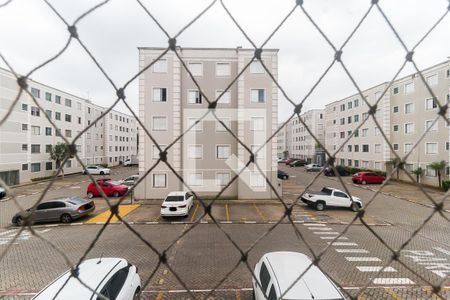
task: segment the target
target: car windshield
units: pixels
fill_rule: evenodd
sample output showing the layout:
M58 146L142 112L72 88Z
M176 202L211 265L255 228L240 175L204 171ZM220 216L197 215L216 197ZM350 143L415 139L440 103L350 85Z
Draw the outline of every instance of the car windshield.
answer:
M184 196L180 195L181 196L169 196L164 200L167 202L180 202L184 201Z
M320 191L328 195L331 195L332 194L332 190L328 188L325 187Z

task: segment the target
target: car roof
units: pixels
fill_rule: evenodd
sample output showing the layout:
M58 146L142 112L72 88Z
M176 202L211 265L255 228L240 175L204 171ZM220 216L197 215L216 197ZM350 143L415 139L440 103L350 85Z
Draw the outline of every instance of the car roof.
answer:
M121 258L95 258L83 261L79 267L79 277L81 281L94 290L98 292L100 291L102 287L115 272L110 272L127 266L128 264L126 260ZM90 299L93 294L93 292L81 284L80 281L73 277L67 280L70 277L70 270L64 273L40 292L34 299L38 300L45 299L52 299L58 292L64 284L67 281L66 286L59 292L57 299L71 300L84 299ZM97 299L96 294L92 299Z
M184 191L173 191L175 192L171 192L167 195L170 196L183 196L187 193Z
M302 253L285 251L281 251L279 252L273 252L265 254L263 258L268 264L275 275L275 280L279 288L279 293L285 292L309 266L311 262L310 258ZM312 265L285 295L282 299L297 299L307 297L306 299L313 299L317 300L324 299L344 299L342 295L330 279L324 274L314 265Z

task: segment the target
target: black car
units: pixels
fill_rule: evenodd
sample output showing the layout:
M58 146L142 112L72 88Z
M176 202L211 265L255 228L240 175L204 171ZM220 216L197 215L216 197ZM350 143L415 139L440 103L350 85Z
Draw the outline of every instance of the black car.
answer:
M278 171L277 176L279 179L286 180L290 177L289 176L286 172L279 170Z
M6 190L2 187L0 187L0 199L4 198L6 195Z
M307 162L303 160L296 160L294 161L289 164L291 168L292 167L301 167L307 165Z
M337 166L336 169L338 172L340 176L347 176L351 175L350 171L343 167L339 166ZM331 167L327 167L326 169L325 167L324 174L326 176L335 176L335 172L334 171Z

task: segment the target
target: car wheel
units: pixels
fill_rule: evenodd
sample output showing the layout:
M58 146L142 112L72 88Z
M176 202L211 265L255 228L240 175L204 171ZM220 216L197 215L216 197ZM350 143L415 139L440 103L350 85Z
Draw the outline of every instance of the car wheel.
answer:
M321 201L318 202L317 201L315 207L317 211L323 211L325 208L325 203Z
M359 211L360 207L358 203L354 202L351 204L351 207L352 211L356 212Z
M364 179L361 183L364 185L368 184L367 183Z
M102 171L101 170L100 175L104 175L104 172Z
M133 300L139 300L140 298L140 287L138 287L135 291L134 293Z
M70 223L72 221L72 217L68 214L64 214L60 217L60 221L63 223Z
M18 216L15 221L15 222L17 226L22 226L24 225L24 221L22 217L20 216Z
M87 195L88 198L91 199L95 196L94 195L92 192L88 192Z
M113 194L113 197L119 197L119 192L115 191Z
M288 179L288 176L284 176L283 179L286 180Z

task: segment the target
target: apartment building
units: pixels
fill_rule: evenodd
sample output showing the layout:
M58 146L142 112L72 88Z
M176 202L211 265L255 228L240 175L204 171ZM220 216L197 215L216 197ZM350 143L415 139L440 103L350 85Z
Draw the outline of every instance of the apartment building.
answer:
M107 117L105 117L106 131L107 136L105 136L105 150L104 154L107 159L107 164L113 166L117 165L123 162L131 156L137 154L137 123L134 117L117 111L111 111Z
M221 95L214 113L251 151L256 152L275 131L278 125L277 121L278 89L259 62L252 63L226 93L222 92L251 60L255 50L238 48L178 48L177 53L181 57L200 86L203 94L199 90L173 51L168 53L140 76L139 87L139 99L140 104L139 117L162 149L184 134L167 152L167 160L174 169L192 189L204 197L215 196L249 160L250 154L214 117L205 98L213 101ZM272 191L256 168L251 164L222 194L222 198L245 199L261 199L276 198ZM141 199L164 198L171 191L187 189L164 163L160 162L137 188L136 197ZM277 139L273 138L257 155L256 160L272 183L277 181ZM139 137L139 171L141 175L158 162L159 150L152 141L141 129ZM139 59L140 69L144 68L158 57L166 49L162 48L144 47L139 49ZM262 60L274 76L277 77L277 50L265 50L262 54ZM196 124L199 118L206 114L204 118ZM191 131L184 132L191 127Z
M26 93L21 94L10 115L0 127L0 177L10 185L27 182L34 178L50 176L54 174L57 168L55 162L51 160L49 154L52 146L62 141L61 135L71 142L81 131L98 117L106 109L93 104L88 100L38 82L28 79L29 92L36 98L43 110L38 108L31 97ZM122 157L128 157L136 154L137 149L135 136L136 124L135 120L128 115L129 122L122 126L132 127L122 135L128 136L128 145L121 148L123 152L105 153L106 148L105 136L109 134L109 127L105 125L105 119L101 119L77 140L76 145L79 155L85 164L98 163L111 163L112 165ZM4 117L16 98L20 89L13 74L7 70L0 68L0 121ZM69 159L64 168L65 173L81 172L81 166L76 159ZM57 132L43 114L48 115L55 123L59 130ZM116 114L124 115L118 112L112 112Z
M286 143L287 139L286 134L287 136L287 129L286 131L287 124L281 123L282 124L279 124L278 128L282 127L277 133L276 137L277 139L277 158L280 159L286 159L288 154L287 149Z

